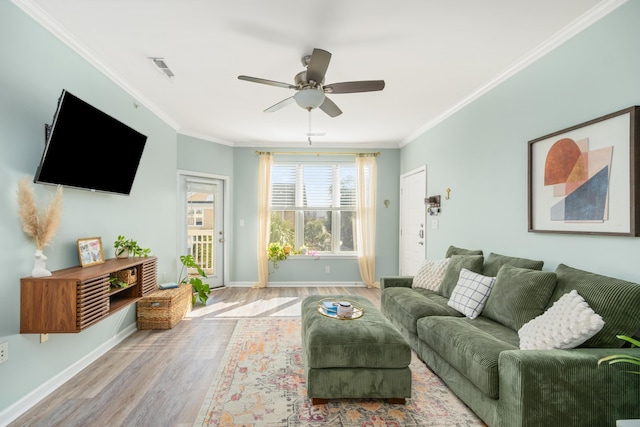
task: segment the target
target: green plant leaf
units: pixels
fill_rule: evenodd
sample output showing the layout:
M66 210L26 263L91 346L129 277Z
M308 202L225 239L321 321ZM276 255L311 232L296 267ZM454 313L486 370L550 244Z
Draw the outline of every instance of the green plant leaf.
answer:
M622 335L617 335L616 337L619 339L626 341L632 344L632 347L640 347L640 341L637 340L628 336Z

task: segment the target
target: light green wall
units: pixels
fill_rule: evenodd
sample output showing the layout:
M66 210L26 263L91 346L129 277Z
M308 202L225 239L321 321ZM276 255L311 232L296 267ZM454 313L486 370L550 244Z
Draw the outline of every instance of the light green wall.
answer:
M0 414L22 398L106 344L135 323L133 308L124 310L78 334L52 335L48 343L40 344L36 335L19 335L19 278L31 274L34 245L21 231L15 194L18 180L34 173L43 149L43 124L50 122L63 87L150 137L130 197L97 194L76 190L65 190L62 224L51 246L45 249L50 270L78 264L75 243L78 237L101 236L109 258L111 243L119 233L134 237L159 257L159 271L175 277L176 237L176 169L230 176L233 243L231 247L231 282L254 282L256 278L256 172L258 159L253 148L233 148L180 135L144 107L133 108L134 99L7 1L0 2L0 50L3 60L0 84L0 233L3 243L0 252L0 342L8 341L10 358L0 368ZM635 263L640 253L640 239L591 236L559 236L527 233L526 212L527 141L546 134L640 102L640 54L634 42L640 38L640 2L632 1L400 150L383 150L378 160L378 184L377 277L398 274L398 191L400 174L427 163L428 194L444 194L444 188L452 187L451 200L444 200L439 230L428 228L428 257L441 258L449 244L546 260L546 269L554 269L558 262L636 281ZM272 280L280 282L360 281L355 260L285 261ZM34 184L38 200L47 201L55 188ZM390 199L390 208L384 208L383 200ZM333 273L323 273L327 264Z
M9 360L0 365L0 425L3 411L37 388L112 340L119 333L135 325L135 305L122 311L78 334L52 334L46 343L40 345L38 334L19 335L20 278L31 274L35 244L23 232L17 213L17 182L25 176L33 177L44 148L44 123L51 123L59 94L64 88L149 137L130 196L110 195L71 189L64 189L62 220L58 231L50 246L45 247L48 269L53 270L78 265L76 239L101 235L106 257L113 257L112 243L119 233L136 238L141 245L149 247L158 258L160 271L176 271L176 220L175 203L176 135L174 130L142 106L135 108L132 97L28 17L9 1L0 1L0 49L2 60L0 79L0 263L0 342L9 342ZM48 202L56 188L52 186L32 184L40 206ZM99 170L89 162L77 165L80 172L116 174L118 164L111 170ZM86 146L90 149L91 141L88 137Z
M444 200L437 230L427 227L427 257L433 259L442 258L449 245L483 249L486 255L492 252L545 260L545 270L552 270L560 263L634 281L640 281L637 265L640 256L640 239L627 237L581 236L527 233L527 159L528 141L633 105L640 105L640 50L637 45L640 35L640 1L632 1L624 5L434 128L402 148L401 171L406 172L422 164L427 164L428 194L443 194L447 186L452 189L450 200Z
M229 177L233 176L233 162L234 148L232 147L207 141L194 137L178 134L177 139L178 144L177 157L177 169Z

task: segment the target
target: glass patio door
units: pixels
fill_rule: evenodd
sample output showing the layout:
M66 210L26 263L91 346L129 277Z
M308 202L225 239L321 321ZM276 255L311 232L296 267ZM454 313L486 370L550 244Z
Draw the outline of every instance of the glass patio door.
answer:
M186 222L182 240L185 249L181 254L191 254L208 276L202 281L209 284L211 288L223 286L224 266L223 258L225 237L223 215L224 211L223 182L217 179L195 176L181 175L180 182L182 187L184 216ZM192 274L197 274L196 270L188 272Z

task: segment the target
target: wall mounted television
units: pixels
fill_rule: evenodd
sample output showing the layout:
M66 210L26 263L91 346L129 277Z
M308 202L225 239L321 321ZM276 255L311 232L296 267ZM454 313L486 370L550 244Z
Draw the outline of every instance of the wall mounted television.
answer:
M45 148L34 178L35 183L53 184L94 191L129 195L131 190L147 138L146 136L94 107L63 89L51 126L47 132Z

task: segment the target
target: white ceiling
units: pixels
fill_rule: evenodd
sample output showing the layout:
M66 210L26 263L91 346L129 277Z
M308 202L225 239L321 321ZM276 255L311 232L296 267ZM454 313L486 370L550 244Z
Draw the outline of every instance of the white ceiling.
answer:
M316 108L311 114L312 132L326 135L312 137L314 147L399 147L625 2L621 0L411 0L394 2L379 0L238 0L225 2L206 0L13 0L16 4L122 86L129 93L181 133L234 146L308 146L307 138L309 113L294 103L274 113L263 113L266 108L294 94L294 90L237 80L240 74L288 83L303 69L301 58L317 47L333 53L325 82L384 79L387 87L381 92L328 95L344 112L332 119ZM171 80L156 71L148 57L162 57L176 76Z

